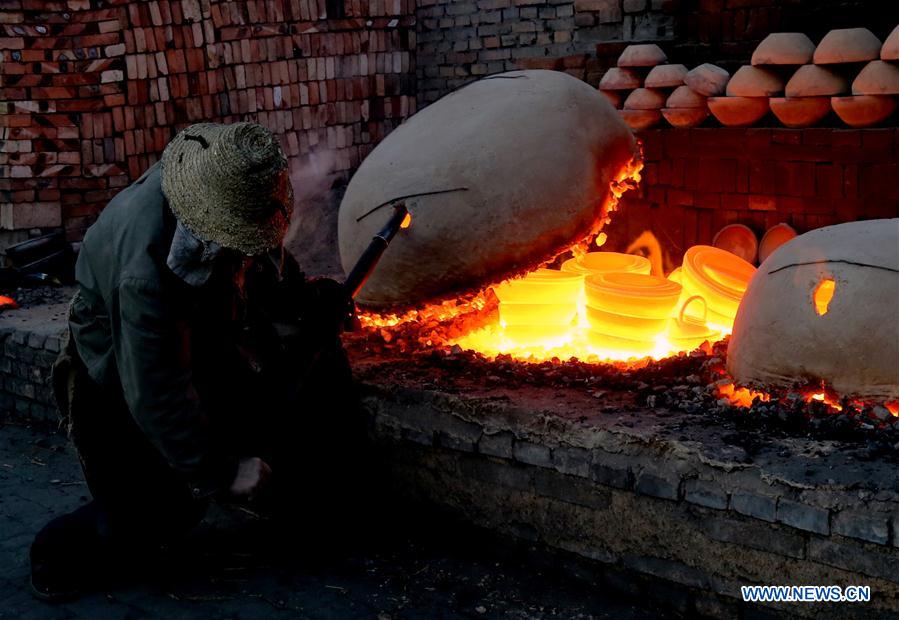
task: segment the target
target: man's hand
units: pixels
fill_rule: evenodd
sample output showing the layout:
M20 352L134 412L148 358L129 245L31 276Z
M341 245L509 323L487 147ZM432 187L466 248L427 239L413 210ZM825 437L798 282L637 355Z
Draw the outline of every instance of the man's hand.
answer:
M257 457L252 457L240 460L235 478L229 487L229 491L233 496L241 498L251 498L257 494L267 483L271 475L271 469L265 461Z
M315 278L307 281L305 292L304 306L301 320L317 332L326 334L339 333L351 322L355 314L355 307L352 299L342 284L328 278Z

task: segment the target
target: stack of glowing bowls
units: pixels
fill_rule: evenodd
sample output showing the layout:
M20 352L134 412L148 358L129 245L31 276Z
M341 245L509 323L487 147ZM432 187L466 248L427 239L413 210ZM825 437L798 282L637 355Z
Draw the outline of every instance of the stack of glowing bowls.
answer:
M749 282L756 270L750 263L731 253L711 246L698 245L692 247L685 252L680 278L683 288L684 300L694 296L699 296L706 302L708 323L715 328L730 333L736 313Z
M591 346L602 351L631 354L636 356L651 354L657 347L657 341L665 334L669 318L677 303L682 291L681 285L666 279L640 273L614 272L590 275L585 278L586 316L590 329L588 338Z
M720 332L710 327L707 322L707 304L701 296L691 296L681 305L676 317L671 317L668 328L668 339L675 348L680 351L691 351L699 346L704 342L716 342L720 337ZM700 307L702 311L701 317L688 313L687 308L691 306Z
M561 269L565 272L587 275L602 273L623 272L649 274L651 269L649 260L641 256L612 252L592 252L563 262Z
M582 288L583 275L548 269L538 269L522 278L508 281L493 288L499 300L499 315L505 337L516 346L552 346L570 336L571 329L577 314L577 307Z

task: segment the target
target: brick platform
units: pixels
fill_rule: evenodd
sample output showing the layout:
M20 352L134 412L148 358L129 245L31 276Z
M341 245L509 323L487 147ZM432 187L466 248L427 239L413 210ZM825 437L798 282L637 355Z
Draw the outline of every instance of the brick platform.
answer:
M50 370L60 350L68 306L67 302L40 306L24 310L7 310L0 314L0 347L3 353L0 359L0 416L12 412L38 420L54 423L59 420L50 382Z
M771 606L779 612L804 617L899 617L899 489L893 464L876 460L861 462L856 446L797 438L765 437L756 445L728 428L710 425L703 414L655 410L610 411L581 390L495 388L452 393L418 387L378 384L376 367L366 371L368 393L364 402L376 425L376 433L392 460L394 477L407 493L437 504L461 518L501 533L567 552L615 575L635 575L656 580L642 595L659 597L685 614L729 618L753 611L739 601L741 584L815 584L870 585L873 598L869 604Z
M739 586L755 584L813 584L870 585L873 599L870 604L803 605L766 610L807 617L899 617L899 487L893 463L864 456L859 445L792 437L748 435L709 421L702 413L606 405L584 390L532 387L509 389L493 384L453 392L396 380L395 372L388 383L377 378L390 365L372 358L354 361L364 389L364 405L372 421L375 438L391 466L396 486L411 498L437 506L463 520L555 552L558 565L641 597L650 597L682 613L727 618L761 611L738 602ZM58 342L64 304L0 316L0 335L3 339L1 417L14 411L37 418L55 418L46 381Z

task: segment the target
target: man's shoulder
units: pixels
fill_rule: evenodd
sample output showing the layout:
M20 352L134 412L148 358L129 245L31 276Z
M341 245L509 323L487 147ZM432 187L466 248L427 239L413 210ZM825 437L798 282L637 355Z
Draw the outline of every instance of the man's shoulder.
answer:
M157 163L152 166L138 179L120 192L110 201L96 222L100 227L125 226L131 228L133 224L149 224L158 220L162 224L162 209L165 199L161 187L160 165Z
M105 257L105 262L114 262L126 271L135 271L134 275L140 276L156 270L159 253L165 251L167 231L165 213L167 208L161 187L160 164L155 164L137 180L114 197L86 233L82 251L97 257Z
M124 247L116 247L116 251L127 251L129 247L137 249L165 234L165 198L161 188L160 165L157 163L145 172L140 178L117 194L104 209L95 223L88 231L85 238L85 245L102 245L107 248L124 242Z

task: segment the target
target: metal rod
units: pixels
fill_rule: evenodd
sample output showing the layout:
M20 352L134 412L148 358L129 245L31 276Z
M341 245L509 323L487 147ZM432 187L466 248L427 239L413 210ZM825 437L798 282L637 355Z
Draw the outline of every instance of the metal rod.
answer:
M382 255L392 240L396 235L409 215L409 211L403 202L394 205L394 213L386 224L373 238L369 245L357 261L347 277L344 285L351 297L355 297L373 272Z

